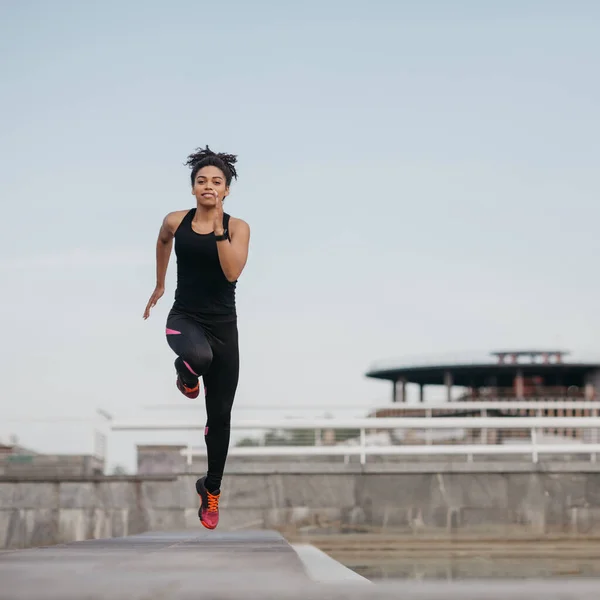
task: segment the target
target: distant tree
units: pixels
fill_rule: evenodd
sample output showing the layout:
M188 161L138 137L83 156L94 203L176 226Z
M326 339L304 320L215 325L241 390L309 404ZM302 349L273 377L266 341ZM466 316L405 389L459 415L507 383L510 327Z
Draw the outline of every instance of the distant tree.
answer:
M264 445L269 446L275 446L290 445L291 439L290 432L270 431L265 434L264 439Z
M297 430L292 430L291 432L293 441L291 445L298 446L314 446L316 443L316 430L312 429L301 429Z
M358 438L360 434L359 430L355 429L335 429L335 438L336 442L341 442L345 441L349 439Z
M247 447L264 445L265 446L311 446L316 444L316 434L315 430L299 429L292 429L290 430L275 430L269 431L261 438L253 438L247 437L242 439L236 443L236 447Z
M113 468L112 473L114 475L126 475L127 473L126 469L122 466L121 465L117 465Z
M238 447L253 447L261 445L260 440L255 438L246 437L237 442L236 445Z
M286 445L287 446L310 446L315 445L316 438L316 434L315 430L299 429L291 429L284 432L280 431L276 431L268 432L265 436L265 445L276 446Z

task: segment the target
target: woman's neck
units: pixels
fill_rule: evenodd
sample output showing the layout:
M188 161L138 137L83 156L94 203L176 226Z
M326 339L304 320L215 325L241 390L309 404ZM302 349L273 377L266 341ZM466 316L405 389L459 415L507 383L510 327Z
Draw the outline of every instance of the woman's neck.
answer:
M212 207L208 208L201 205L197 205L196 212L193 218L193 222L200 224L212 223L214 220L216 212L216 207Z

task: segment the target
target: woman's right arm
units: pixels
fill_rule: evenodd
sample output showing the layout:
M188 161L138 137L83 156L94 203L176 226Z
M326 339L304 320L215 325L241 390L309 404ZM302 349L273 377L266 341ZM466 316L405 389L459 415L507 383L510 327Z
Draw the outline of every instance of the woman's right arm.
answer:
M169 213L164 219L159 232L156 247L156 287L149 300L143 315L144 320L148 318L151 310L162 296L165 290L165 279L173 243L174 234L181 220L179 212Z

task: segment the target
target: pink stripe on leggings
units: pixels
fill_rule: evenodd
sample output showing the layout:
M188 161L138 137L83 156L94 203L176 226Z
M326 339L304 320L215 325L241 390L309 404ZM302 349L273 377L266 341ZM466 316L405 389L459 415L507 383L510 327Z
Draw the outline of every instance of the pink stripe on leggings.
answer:
M185 361L183 361L183 362L190 372L195 375L198 376L198 374L194 372L194 371L189 364Z
M180 335L181 333L182 332L178 331L168 328L166 328L166 334L169 335Z

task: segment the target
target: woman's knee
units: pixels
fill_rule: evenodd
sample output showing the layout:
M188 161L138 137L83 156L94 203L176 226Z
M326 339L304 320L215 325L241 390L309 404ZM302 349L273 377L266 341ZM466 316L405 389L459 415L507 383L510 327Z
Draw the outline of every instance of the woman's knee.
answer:
M180 357L188 370L193 374L200 377L204 375L208 370L212 361L212 353L209 348L197 348L192 351L180 354Z
M199 376L205 375L208 371L213 359L213 355L211 347L204 333L200 327L186 319L172 315L167 321L166 332L167 341L170 347L183 363L188 371L194 375Z
M231 425L231 407L226 406L221 406L216 410L210 408L207 412L207 421L212 430L229 430Z

